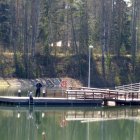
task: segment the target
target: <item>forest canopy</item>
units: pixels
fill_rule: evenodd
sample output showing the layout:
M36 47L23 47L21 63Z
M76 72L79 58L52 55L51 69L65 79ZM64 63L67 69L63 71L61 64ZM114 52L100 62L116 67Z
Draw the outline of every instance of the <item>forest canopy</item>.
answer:
M89 45L94 46L92 53L92 60L91 75L95 79L110 83L111 82L119 84L123 82L127 82L138 81L137 77L139 69L140 33L140 0L0 0L0 48L1 52L0 59L0 70L1 68L0 76L5 77L33 78L38 77L55 77L68 76L86 81L87 80ZM119 77L124 76L123 79ZM98 74L98 77L94 76ZM95 83L94 79L92 83Z

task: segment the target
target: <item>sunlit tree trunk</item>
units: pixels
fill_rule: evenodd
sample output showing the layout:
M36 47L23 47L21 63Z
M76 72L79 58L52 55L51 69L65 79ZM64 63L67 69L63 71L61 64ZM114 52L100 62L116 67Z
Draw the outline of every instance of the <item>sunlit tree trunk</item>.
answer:
M131 51L132 55L132 58L133 72L135 71L135 67L136 55L136 50L137 38L136 33L137 35L137 22L138 8L138 2L139 1L135 0L133 2L133 3L132 7L133 5L132 12L132 17L131 30L131 34L132 38L131 36L132 40L131 38L132 45L132 49L131 47L132 53Z
M38 23L39 17L40 5L40 1L36 0L32 0L31 5L31 25L30 26L32 34L31 35L31 53L33 59L35 55L36 41L38 33Z
M28 30L29 22L29 14L28 16L29 12L28 14L29 10L29 3L30 2L26 1L25 2L24 8L25 6L24 13L24 61L25 73L25 77L28 78L29 74L28 76L29 68L28 70L29 66L29 34Z
M80 26L79 41L79 50L80 54L87 54L88 50L88 45L89 47L88 42L88 36L89 38L88 31L88 8L87 1L85 0L81 2L83 2L82 6L81 4L80 13Z
M105 45L106 45L105 43L106 33L105 29L106 30L105 24L106 26L105 19L105 1L103 0L101 2L102 13L101 11L101 34L100 38L101 36L101 41L102 55L102 74L105 81L105 52L106 54L105 49Z
M17 66L16 68L17 60L17 53L16 55L17 51L18 41L17 42L18 38L18 22L19 24L18 19L18 0L14 0L10 2L11 6L11 10L10 8L11 14L11 34L10 34L12 49L13 47L13 55L14 53L13 58L15 65L15 71L17 71Z

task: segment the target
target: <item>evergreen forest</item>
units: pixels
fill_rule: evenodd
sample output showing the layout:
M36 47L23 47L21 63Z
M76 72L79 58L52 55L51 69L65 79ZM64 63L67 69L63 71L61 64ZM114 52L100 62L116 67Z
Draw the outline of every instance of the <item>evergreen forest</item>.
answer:
M23 78L27 79L38 78L49 78L70 77L79 80L86 85L88 79L89 57L89 49L91 52L91 56L90 60L91 68L90 72L91 76L91 86L111 86L131 83L140 82L140 7L140 0L0 0L0 77L7 78ZM89 48L92 44L93 48Z

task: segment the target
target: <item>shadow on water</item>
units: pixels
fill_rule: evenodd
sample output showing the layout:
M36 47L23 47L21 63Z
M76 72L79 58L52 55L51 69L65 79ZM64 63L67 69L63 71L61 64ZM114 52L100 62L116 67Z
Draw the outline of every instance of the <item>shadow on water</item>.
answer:
M120 108L116 107L107 108L101 107L88 107L82 108L60 107L54 108L56 107L36 107L32 106L22 107L0 106L0 130L1 128L0 135L1 139L6 140L26 140L24 139L31 140L72 140L70 139L77 140L110 140L108 139L115 140L140 140L140 135L138 130L140 129L140 107L124 107Z

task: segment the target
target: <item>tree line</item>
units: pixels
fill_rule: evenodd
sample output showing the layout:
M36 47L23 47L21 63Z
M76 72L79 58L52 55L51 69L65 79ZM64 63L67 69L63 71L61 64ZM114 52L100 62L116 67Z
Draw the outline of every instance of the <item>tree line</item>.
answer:
M89 45L93 45L93 58L98 57L100 58L99 72L104 81L118 74L115 71L115 66L112 66L113 60L126 62L121 58L127 56L130 60L131 73L133 73L132 77L135 76L139 54L140 38L139 40L140 28L140 0L131 0L129 1L123 0L54 0L2 0L0 2L0 45L1 53L0 62L1 76L14 76L24 78L29 78L47 76L66 76L68 71L61 70L61 63L56 67L59 62L61 62L61 58L68 59L72 57L78 68L73 69L76 78L84 78L83 75L87 68L83 67L83 64L88 65ZM92 61L93 67L91 68L93 76L96 63ZM63 67L67 66L66 61L62 60ZM11 66L11 60L7 60L12 57L13 61Z

